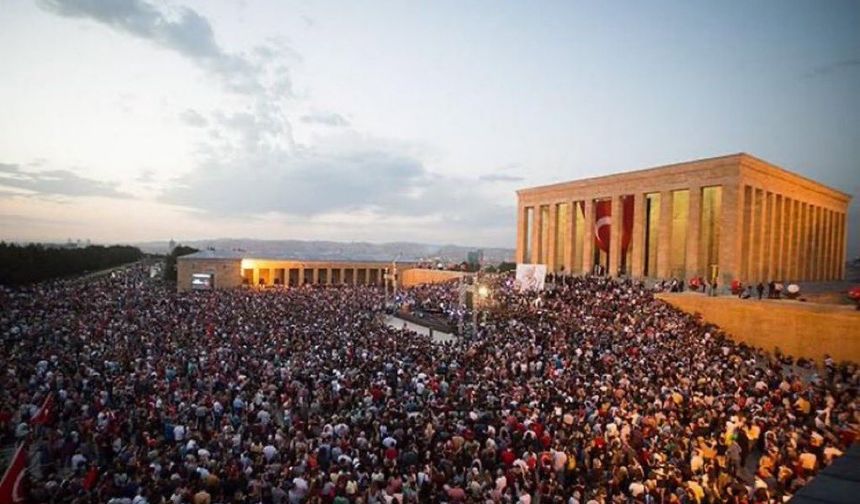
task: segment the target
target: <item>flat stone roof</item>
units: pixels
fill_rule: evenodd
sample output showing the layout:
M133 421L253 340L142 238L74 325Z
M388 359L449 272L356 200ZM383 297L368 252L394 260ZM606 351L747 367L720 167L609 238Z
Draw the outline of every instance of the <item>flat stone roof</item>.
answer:
M352 263L390 265L392 261L371 260L343 258L305 258L286 255L270 255L262 256L243 251L229 250L218 250L206 249L190 254L179 256L177 260L240 260L244 259L260 261L285 261L311 263ZM397 261L398 264L405 265L414 264L416 261Z
M704 158L621 172L560 182L538 186L523 188L516 191L518 195L561 189L570 189L599 184L607 184L628 179L646 179L655 175L661 175L667 173L687 173L712 170L715 166L737 165L739 170L743 168L759 170L765 170L790 182L823 191L846 201L850 201L851 195L823 184L810 178L785 169L747 153L742 152L727 155Z

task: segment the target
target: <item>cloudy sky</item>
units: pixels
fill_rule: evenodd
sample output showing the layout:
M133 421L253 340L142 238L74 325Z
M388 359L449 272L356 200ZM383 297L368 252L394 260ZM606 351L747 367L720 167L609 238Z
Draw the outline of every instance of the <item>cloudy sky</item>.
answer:
M514 246L515 188L744 151L853 194L860 193L860 3L851 1L667 2L334 2L171 0L0 0L0 238L19 240L86 238L101 242L229 237L441 242L489 246ZM860 216L854 203L851 226L856 230ZM853 253L860 253L856 231L851 240Z

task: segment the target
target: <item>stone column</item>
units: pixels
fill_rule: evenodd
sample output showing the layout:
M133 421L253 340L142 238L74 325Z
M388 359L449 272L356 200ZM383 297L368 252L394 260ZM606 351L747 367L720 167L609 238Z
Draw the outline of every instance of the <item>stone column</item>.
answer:
M834 211L831 211L831 253L832 257L830 277L831 281L837 279L838 275L838 262L839 258L838 251L838 212Z
M790 260L789 251L792 237L791 232L791 220L792 200L784 196L783 197L783 213L782 217L783 221L782 225L783 229L781 260L780 279L784 281L787 280Z
M685 259L685 275L687 280L699 276L702 272L702 265L699 264L700 254L702 187L698 186L693 186L689 188L689 202ZM706 272L703 277L707 276ZM704 265L706 269L708 265Z
M796 201L795 214L796 225L795 234L795 251L793 259L795 264L794 267L794 274L792 281L798 281L802 279L804 274L803 261L805 257L804 251L805 239L805 229L804 225L805 221L805 204L800 201Z
M823 224L822 229L822 250L823 262L821 270L821 280L830 280L831 252L831 242L830 238L831 234L831 211L827 208L822 208L822 220Z
M317 285L319 282L319 268L312 268L311 270L312 284Z
M793 211L793 233L792 254L791 258L792 262L792 270L793 274L791 280L796 282L802 274L801 261L803 238L803 204L798 200L794 200Z
M785 197L781 195L776 195L776 220L777 236L774 243L776 249L774 257L775 262L774 277L774 281L783 278L784 274L784 254L785 232Z
M789 244L788 259L788 271L786 280L794 281L798 277L799 256L800 218L800 204L796 199L792 199L790 207L790 226L789 231L791 240Z
M516 263L521 263L525 262L525 258L526 240L530 239L526 235L526 226L527 222L526 215L526 207L521 204L518 204L517 211L517 229L516 238L517 242L515 247L516 251L515 259Z
M594 202L592 198L585 199L584 209L583 249L582 250L583 256L582 265L583 273L588 274L592 273L594 265Z
M827 280L836 280L838 277L838 261L839 257L838 250L838 213L834 210L829 210L829 219L830 223L828 231L828 253L830 257L827 274Z
M833 280L837 279L838 273L838 215L837 211L831 211L831 268L830 279Z
M764 191L762 232L763 236L762 242L762 265L760 279L766 283L773 278L773 242L776 231L774 227L775 203L775 197L773 192Z
M792 236L792 200L784 195L783 200L783 230L780 278L784 282L788 280L790 267L791 257L790 253Z
M810 204L809 239L809 250L807 258L808 268L807 276L808 280L815 281L817 273L818 259L818 207L814 205Z
M799 272L798 280L807 282L810 278L810 271L809 262L811 246L811 205L806 203L801 203L801 230L800 237Z
M810 204L809 207L809 243L807 259L807 279L812 281L816 280L817 254L817 206Z
M611 214L610 236L608 266L608 274L614 277L618 277L618 272L621 262L622 246L621 248L623 220L622 208L622 202L620 194L611 196L610 210Z
M661 191L660 196L660 213L657 250L657 277L661 279L667 278L670 274L671 234L672 229L673 199L671 191Z
M761 242L760 238L761 220L758 195L759 189L751 185L750 198L751 196L750 209L750 225L748 231L747 270L747 277L744 283L754 283L758 281L760 264L760 246Z
M558 206L555 202L549 205L549 223L547 231L549 234L547 241L547 251L545 251L545 256L547 259L547 272L555 272L557 268L556 253L557 248L556 243L557 239L558 213Z
M808 259L809 269L808 275L810 280L817 280L818 254L819 250L818 235L818 228L819 224L818 213L819 208L814 205L810 205L811 210L810 239L810 246Z
M829 208L822 207L822 252L823 262L821 270L821 280L828 280L830 276L829 271L831 263L830 244L831 216Z
M829 262L828 246L829 242L827 236L829 224L829 220L828 209L821 207L820 216L820 255L821 263L819 269L819 280L827 280L827 269Z
M847 251L846 230L846 213L840 213L839 216L839 255L838 253L839 260L838 279L841 280L845 278L845 264Z
M568 235L566 238L566 244L565 251L566 257L564 258L565 270L567 274L574 274L573 268L575 263L576 252L574 248L576 242L578 206L576 201L570 201L566 203L569 205L568 216Z
M829 208L822 208L824 222L822 242L824 243L824 264L822 265L821 278L823 280L830 280L830 270L833 263L833 254L830 253L832 244L831 237L833 235L832 231L833 221L833 215Z
M633 227L631 241L631 276L635 278L640 278L644 276L644 252L646 244L644 238L645 202L646 204L644 193L638 191L634 196L634 208Z
M542 237L541 233L542 229L541 209L541 205L539 204L533 207L532 216L533 214L531 236L531 256L529 259L531 263L539 264L541 259L541 251Z
M829 241L828 237L829 231L829 211L826 207L821 207L820 210L819 226L820 230L819 237L819 260L820 264L817 269L818 275L818 279L822 281L828 279L829 255Z
M744 199L743 186L739 181L722 186L721 214L720 219L721 227L719 249L719 266L720 284L727 289L732 281L739 278L741 261L743 260L741 254Z

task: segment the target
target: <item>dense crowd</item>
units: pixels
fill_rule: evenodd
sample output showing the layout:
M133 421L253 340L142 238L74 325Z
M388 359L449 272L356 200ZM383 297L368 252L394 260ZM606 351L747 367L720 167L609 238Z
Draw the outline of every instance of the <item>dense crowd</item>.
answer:
M642 285L593 277L560 279L553 290L542 295L517 293L509 276L486 280L494 285L479 332L446 345L382 323L382 288L356 286L176 293L147 278L142 268L132 269L84 284L58 282L0 291L0 332L4 346L0 384L0 436L5 447L29 439L31 502L183 503L345 503L478 502L482 503L735 502L782 501L848 448L858 431L857 367L832 364L819 375L785 365L754 349L731 342L713 328L662 303ZM29 422L50 394L55 403L49 419ZM424 289L411 298L420 303L441 288Z
M428 315L435 315L455 323L463 319L467 314L461 301L458 278L444 282L418 285L411 288L399 291L393 297L393 305L396 310L409 313Z

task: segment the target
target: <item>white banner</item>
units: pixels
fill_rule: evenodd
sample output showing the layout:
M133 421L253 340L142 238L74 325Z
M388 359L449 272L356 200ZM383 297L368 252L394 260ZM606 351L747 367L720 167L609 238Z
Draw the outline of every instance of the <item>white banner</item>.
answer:
M543 290L545 286L545 280L548 267L544 264L517 264L515 287L520 291Z

